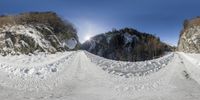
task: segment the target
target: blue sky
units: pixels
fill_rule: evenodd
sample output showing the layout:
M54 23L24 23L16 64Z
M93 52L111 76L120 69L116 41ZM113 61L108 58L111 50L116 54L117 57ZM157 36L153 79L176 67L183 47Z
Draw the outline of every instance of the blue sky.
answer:
M68 20L75 25L78 31L79 38L81 42L85 41L89 37L93 36L97 34L112 30L112 28L117 28L117 29L125 27L131 27L136 29L142 32L146 32L148 33L155 34L161 38L165 42L176 46L178 40L179 34L182 28L183 20L193 18L200 15L200 0L0 0L0 14L15 14L23 12L36 11L53 11L59 14L63 18Z

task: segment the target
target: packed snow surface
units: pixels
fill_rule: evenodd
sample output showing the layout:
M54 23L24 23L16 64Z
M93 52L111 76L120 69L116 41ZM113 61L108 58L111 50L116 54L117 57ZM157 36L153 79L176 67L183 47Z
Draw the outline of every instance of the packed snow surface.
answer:
M48 54L42 53L35 55L4 56L0 56L0 96L1 100L200 100L200 60L200 55L196 54L175 53L171 53L163 57L156 59L147 61L139 62L126 62L110 60L100 57L96 56L85 51L70 51L72 52L67 52L52 54Z

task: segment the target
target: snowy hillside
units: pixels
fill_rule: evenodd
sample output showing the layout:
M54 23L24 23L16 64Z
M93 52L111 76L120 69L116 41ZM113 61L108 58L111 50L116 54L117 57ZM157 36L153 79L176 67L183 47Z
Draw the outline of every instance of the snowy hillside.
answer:
M157 37L153 35L146 33L137 31L137 30L130 28L122 28L124 29L114 30L110 31L103 34L100 34L93 37L81 45L82 49L83 49L89 52L102 57L114 60L127 61L141 61L148 60L161 57L162 56L167 52L169 52L173 51L173 47L163 42Z
M38 55L0 56L0 98L3 100L200 100L200 77L199 68L200 66L199 61L200 55L189 54L181 53L172 53L160 58L152 60L140 62L126 62L110 60L100 57L94 55L85 51L74 51L70 52L67 52L52 54L39 53Z
M22 14L15 16L6 16L0 17L0 22L2 22L0 25L0 53L1 55L14 54L25 54L43 52L50 53L54 53L59 51L72 50L76 50L79 44L78 38L76 34L76 31L70 23L66 23L59 18L55 13L49 12L44 12L42 13L28 13ZM13 21L11 22L7 21L8 19Z
M191 20L186 20L184 23L184 28L182 29L178 45L178 50L183 52L192 53L200 53L200 19L198 16L197 18L189 19Z
M64 48L64 46L65 46L71 49L74 49L77 44L77 40L74 38L68 40L61 42L53 32L51 27L47 27L46 25L39 25L35 26L29 25L17 25L11 26L13 25L9 25L7 26L3 26L0 30L1 35L0 38L4 41L0 41L0 46L4 48L1 51L1 53L13 53L13 54L17 52L18 54L23 53L44 51L45 52L56 52L60 48ZM48 37L51 39L47 39L43 33L38 30L39 29L48 32L52 34ZM58 45L55 46L55 43L56 44ZM69 42L72 41L72 43ZM22 49L24 50L19 50ZM73 39L75 40L72 40ZM54 43L54 46L53 44Z

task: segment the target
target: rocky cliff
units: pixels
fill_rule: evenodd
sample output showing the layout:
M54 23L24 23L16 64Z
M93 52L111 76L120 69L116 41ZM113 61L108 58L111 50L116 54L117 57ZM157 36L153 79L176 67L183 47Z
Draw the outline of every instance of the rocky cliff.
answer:
M149 34L140 32L134 29L129 28L125 28L120 30L115 30L108 32L107 33L98 35L93 37L89 40L82 44L82 49L86 50L92 53L109 59L127 61L140 61L147 60L159 57L163 55L164 55L165 52L172 51L172 47L162 42L161 42L159 38L154 36L154 35Z
M183 52L190 53L200 53L200 17L196 17L198 18L194 18L190 20L185 20L184 22L184 26L181 32L179 41L178 46L178 50Z
M78 48L80 43L79 43L77 34L75 29L71 23L67 21L63 21L56 13L50 12L32 12L28 13L23 13L18 15L8 16L0 16L0 53L1 55L14 54L25 54L41 52L54 53L60 51L70 50L74 50Z

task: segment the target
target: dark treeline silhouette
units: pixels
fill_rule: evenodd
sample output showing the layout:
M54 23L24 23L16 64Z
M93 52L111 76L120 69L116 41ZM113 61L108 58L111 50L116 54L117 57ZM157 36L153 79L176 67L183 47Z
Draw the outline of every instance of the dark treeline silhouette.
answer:
M126 61L138 61L149 60L155 58L157 58L164 55L165 53L173 50L173 47L170 46L160 41L159 37L157 37L153 35L145 33L139 32L137 30L130 28L123 28L125 29L118 30L114 29L111 31L104 34L98 35L94 37L89 41L86 41L82 46L82 48L94 54L110 59ZM126 38L132 39L130 40L132 41L127 40Z

